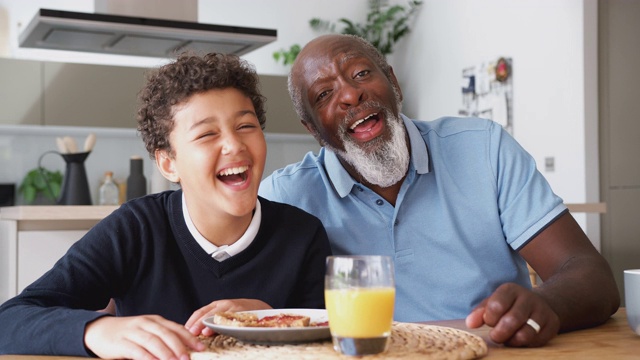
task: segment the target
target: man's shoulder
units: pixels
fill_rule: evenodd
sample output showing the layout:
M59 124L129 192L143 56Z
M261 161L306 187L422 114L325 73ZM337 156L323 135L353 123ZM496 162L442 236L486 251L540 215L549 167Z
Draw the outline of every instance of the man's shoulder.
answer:
M259 195L259 199L262 209L263 218L270 218L272 222L277 223L276 219L284 219L288 223L294 223L298 224L303 223L309 225L313 224L320 225L320 220L314 215L296 206L286 203L270 200Z
M489 131L495 128L496 123L487 119L472 117L442 117L434 120L428 121L413 120L413 122L420 131L423 136L431 132L435 133L440 137L446 137L467 132L478 131Z
M275 171L261 181L258 194L265 198L286 203L292 203L299 205L299 201L307 196L309 192L324 188L328 178L324 164L325 154L325 149L323 148L316 154L310 152L306 154L302 160L296 163L288 165Z
M299 214L303 216L310 215L309 213L293 205L272 200L266 198L259 195L258 197L262 210L263 214L274 214L272 213L281 214L293 214L297 215Z
M323 147L317 154L310 152L304 155L303 159L301 161L287 165L284 167L274 171L273 173L267 176L267 179L274 179L283 180L286 178L297 181L305 180L309 180L309 177L314 177L319 176L319 170L324 167L324 162L325 150Z

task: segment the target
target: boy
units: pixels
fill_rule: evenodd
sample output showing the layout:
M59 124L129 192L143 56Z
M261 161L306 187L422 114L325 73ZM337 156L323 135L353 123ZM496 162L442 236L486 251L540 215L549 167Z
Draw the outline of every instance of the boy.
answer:
M278 308L320 308L324 306L323 293L324 263L330 249L324 228L316 218L294 207L268 201L257 196L266 156L266 143L264 137L265 112L255 69L234 55L210 54L203 57L185 55L153 72L140 94L141 106L138 112L138 128L146 147L162 174L169 180L180 184L181 189L147 196L127 202L93 228L46 274L0 308L0 353L95 356L106 358L127 358L188 359L189 350L204 350L196 335L212 335L202 324L203 319L217 312ZM98 311L113 298L117 316Z

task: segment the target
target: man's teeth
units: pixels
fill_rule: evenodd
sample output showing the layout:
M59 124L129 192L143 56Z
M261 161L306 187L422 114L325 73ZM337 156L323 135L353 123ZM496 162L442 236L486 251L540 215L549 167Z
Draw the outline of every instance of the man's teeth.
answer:
M219 176L226 176L238 174L242 173L248 170L248 166L240 166L242 167L238 167L228 168L224 170L219 173Z
M350 130L353 130L359 125L373 116L377 115L377 113L373 113L362 119L356 121L350 128Z

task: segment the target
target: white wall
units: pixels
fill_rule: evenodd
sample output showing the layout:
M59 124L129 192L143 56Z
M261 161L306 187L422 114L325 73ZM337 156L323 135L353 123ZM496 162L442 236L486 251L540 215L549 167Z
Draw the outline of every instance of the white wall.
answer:
M425 0L419 13L410 36L390 59L403 88L405 114L425 120L456 114L462 105L461 88L463 68L504 56L513 58L514 136L532 155L557 194L567 202L595 202L599 200L598 172L597 115L597 0L446 0ZM579 222L585 227L594 243L599 246L599 219L577 215ZM544 157L555 157L555 172L544 172Z
M199 21L209 23L278 29L278 40L242 57L255 64L259 73L277 75L288 74L289 68L276 63L272 57L272 53L281 49L287 49L295 43L303 45L317 35L309 26L308 22L311 18L316 17L333 21L341 17L345 17L358 21L364 21L367 9L367 0L362 0L203 0L199 0Z
M585 150L585 53L583 25L584 0L481 0L430 0L424 4L410 39L403 45L404 57L394 56L395 69L402 83L405 96L405 111L415 117L426 120L448 115L455 115L462 104L461 87L463 68L503 56L511 57L513 61L514 113L514 136L535 158L539 165L544 164L544 157L553 156L556 160L556 172L544 174L558 192L569 202L580 202L586 199L584 178L586 165Z

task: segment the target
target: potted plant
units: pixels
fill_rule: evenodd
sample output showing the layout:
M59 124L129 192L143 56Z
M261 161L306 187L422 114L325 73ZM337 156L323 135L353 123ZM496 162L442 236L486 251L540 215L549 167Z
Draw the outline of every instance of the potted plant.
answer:
M410 31L409 25L409 21L415 12L422 3L420 0L410 0L407 7L401 5L387 6L386 1L380 0L369 0L369 10L365 24L356 23L351 20L344 18L340 18L336 23L318 18L312 18L309 22L311 28L317 31L324 31L335 32L338 27L342 28L338 31L342 34L348 34L360 36L370 42L385 56L392 53L395 44ZM288 49L282 49L273 53L273 56L276 62L282 61L284 65L289 65L293 63L301 49L300 45L294 44Z
M23 199L26 204L41 203L47 203L54 204L60 194L62 181L63 177L61 171L51 171L43 167L39 167L31 170L24 177L18 189L19 194L23 197Z

